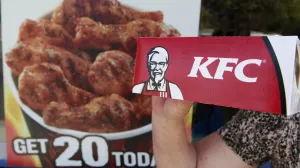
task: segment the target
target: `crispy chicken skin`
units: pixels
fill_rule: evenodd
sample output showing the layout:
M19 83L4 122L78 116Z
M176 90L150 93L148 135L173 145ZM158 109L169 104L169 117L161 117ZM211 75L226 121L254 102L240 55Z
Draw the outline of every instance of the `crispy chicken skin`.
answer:
M133 111L133 107L131 103L117 94L112 94L112 95L96 98L89 103L85 105L78 107L73 107L65 103L61 103L53 102L46 107L43 112L43 117L46 124L60 128L74 129L82 131L91 132L118 132L128 130L131 128L131 115Z
M58 6L53 12L51 18L51 22L52 22L59 25L64 26L64 14L62 5Z
M102 22L104 24L125 24L131 21L141 19L146 19L161 22L163 21L163 14L161 11L143 12L130 8L124 5L123 5L116 0L91 0L93 9L93 14L94 20Z
M30 107L34 110L41 112L46 105L53 101L64 102L70 105L75 106L79 106L87 103L95 97L95 95L86 91L71 85L65 77L60 67L53 64L46 63L42 63L26 67L19 77L19 81L18 85L19 91L19 95L22 102Z
M91 17L92 13L92 9L91 5L90 0L64 0L62 6L63 13L64 19L63 27L72 35L75 35L75 29L78 22L78 19L81 17Z
M59 47L63 48L82 58L86 60L91 61L91 59L88 54L82 51L81 51L75 47L73 37L70 35L68 33L64 28L57 24L51 22L47 20L35 21L28 19L26 19L24 23L21 25L20 30L19 37L19 41L26 41L38 38L49 44Z
M131 99L131 103L133 104L134 108L134 114L136 118L136 119L140 119L145 116L151 117L152 111L152 98L151 96L141 95L135 95L133 99Z
M137 20L130 22L126 24L114 25L103 25L102 23L93 21L89 18L81 18L79 24L77 25L76 32L75 43L79 48L86 49L97 49L108 50L113 48L116 49L120 49L126 52L134 53L136 46L136 41L138 37L157 37L166 36L171 37L176 36L180 36L179 32L175 29L165 24L149 20Z
M146 12L142 12L128 7L121 4L116 0L64 0L61 8L57 8L55 12L53 13L52 18L53 22L61 25L69 32L73 35L75 34L75 29L79 18L84 17L88 17L96 21L100 21L104 24L124 24L134 20L141 19L147 19L160 22L163 20L163 15L161 11Z
M10 67L12 71L15 76L19 76L25 67L28 66L39 63L52 63L61 67L66 77L71 83L77 87L85 89L89 91L92 90L88 82L88 78L87 76L91 63L79 58L71 53L60 48L43 43L40 41L30 41L28 42L19 42L16 47L6 54L6 64Z
M93 88L96 93L100 95L109 95L115 93L120 95L125 96L131 93L131 90L133 86L133 81L134 61L132 57L125 53L121 51L115 50L107 51L99 54L89 70L88 76L89 82Z

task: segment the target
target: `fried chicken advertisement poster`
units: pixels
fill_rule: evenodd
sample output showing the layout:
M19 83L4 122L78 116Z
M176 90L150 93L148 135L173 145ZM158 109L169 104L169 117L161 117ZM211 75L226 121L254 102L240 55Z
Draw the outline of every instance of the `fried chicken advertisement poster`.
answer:
M2 0L2 31L3 47L5 108L7 140L7 157L9 166L50 167L155 167L155 161L152 150L151 96L132 94L135 63L136 59L137 41L138 37L167 37L198 36L201 0L192 0L188 2L180 0L44 0ZM187 130L189 130L191 117L187 117ZM175 87L170 81L170 86Z

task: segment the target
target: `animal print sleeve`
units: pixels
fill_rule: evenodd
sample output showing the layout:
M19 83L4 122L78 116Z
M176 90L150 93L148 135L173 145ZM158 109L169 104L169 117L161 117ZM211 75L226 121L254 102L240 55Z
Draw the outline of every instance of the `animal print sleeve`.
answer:
M230 148L248 164L252 166L260 165L271 159L275 150L277 141L281 137L280 132L281 128L285 125L284 120L281 116L277 115L273 115L268 113L255 112L253 111L241 110L223 127L218 130L220 135L224 141L228 146Z

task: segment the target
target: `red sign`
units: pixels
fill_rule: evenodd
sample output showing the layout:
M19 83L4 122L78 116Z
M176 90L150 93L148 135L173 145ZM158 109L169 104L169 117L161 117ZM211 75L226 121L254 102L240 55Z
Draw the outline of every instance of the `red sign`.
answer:
M163 97L218 105L273 113L276 114L287 114L291 94L288 85L292 85L292 73L295 67L296 37L191 37L189 38L140 38L138 42L138 46L135 71L133 93L137 93ZM285 51L285 61L282 61L282 49L289 50L289 48L294 48L293 52ZM284 46L295 44L289 47Z

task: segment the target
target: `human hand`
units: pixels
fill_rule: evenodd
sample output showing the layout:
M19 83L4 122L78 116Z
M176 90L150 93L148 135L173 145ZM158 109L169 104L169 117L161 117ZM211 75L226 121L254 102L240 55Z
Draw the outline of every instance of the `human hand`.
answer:
M213 133L199 141L194 146L189 142L186 136L186 129L184 119L192 106L192 102L160 98L161 97L152 97L152 107L153 147L156 164L158 168L166 168L170 167L175 168L212 168L210 167L219 168L253 168L246 163L234 152L225 144L221 137L217 132Z
M191 108L192 102L182 101L180 100L166 99L158 97L152 97L152 115L153 137L153 149L157 167L167 167L178 168L187 167L196 168L196 155L195 148L191 145L186 136L186 130L185 125L184 118L187 114Z
M173 120L177 121L181 120L181 122L188 113L192 105L192 102L179 100L169 99L162 98L153 96L152 99L152 107L153 111L152 113L153 117L159 117L160 119Z

